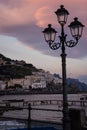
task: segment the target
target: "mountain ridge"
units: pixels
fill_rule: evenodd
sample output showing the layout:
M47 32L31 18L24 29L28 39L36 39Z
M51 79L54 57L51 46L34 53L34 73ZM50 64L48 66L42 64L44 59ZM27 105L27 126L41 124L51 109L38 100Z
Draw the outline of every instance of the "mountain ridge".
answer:
M87 84L84 83L79 81L78 79L71 78L67 78L67 83L68 85L72 83L74 85L81 91L87 91Z

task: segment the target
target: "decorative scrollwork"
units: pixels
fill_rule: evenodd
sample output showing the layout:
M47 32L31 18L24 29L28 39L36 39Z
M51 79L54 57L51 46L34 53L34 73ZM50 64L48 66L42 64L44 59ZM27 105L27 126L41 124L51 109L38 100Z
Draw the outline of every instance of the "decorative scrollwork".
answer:
M49 46L52 50L56 50L60 47L60 43L53 43L53 42L49 44Z
M65 44L67 45L65 46L72 47L77 46L75 45L79 42L78 41L74 42L76 41L70 40L71 41L67 41Z

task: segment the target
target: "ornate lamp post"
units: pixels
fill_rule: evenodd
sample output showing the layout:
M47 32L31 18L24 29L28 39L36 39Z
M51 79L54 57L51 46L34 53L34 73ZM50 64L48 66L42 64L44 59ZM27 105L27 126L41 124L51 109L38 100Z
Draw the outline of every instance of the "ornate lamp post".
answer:
M62 64L62 78L63 94L63 130L70 130L70 126L69 113L68 107L67 94L66 77L66 58L65 47L72 47L77 46L75 45L79 42L78 41L82 35L82 33L84 25L80 22L79 22L77 17L75 17L73 23L72 21L68 27L70 27L70 29L72 36L75 40L74 42L74 40L66 41L67 34L65 34L64 29L64 25L66 24L68 15L69 15L69 12L65 9L63 5L60 6L60 7L55 13L57 16L58 21L61 26L61 34L59 37L58 35L60 42L56 43L54 42L56 37L57 32L53 27L52 29L51 24L48 24L48 28L44 29L44 32L43 30L45 41L47 42L49 46L52 50L56 50L60 48L61 48L62 54L61 52Z

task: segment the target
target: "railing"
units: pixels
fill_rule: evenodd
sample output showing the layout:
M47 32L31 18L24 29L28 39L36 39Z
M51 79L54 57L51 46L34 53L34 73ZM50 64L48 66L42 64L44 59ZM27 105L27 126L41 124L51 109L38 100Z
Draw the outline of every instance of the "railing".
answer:
M35 122L36 121L36 122L51 123L51 124L53 123L53 124L57 124L57 125L60 124L61 125L62 124L62 100L44 100L44 101L40 101L40 100L37 101L37 100L36 101L28 101L28 102L26 102L24 101L22 102L22 106L20 105L19 106L12 106L13 104L11 104L12 103L12 101L11 102L5 101L5 103L3 107L3 103L1 104L2 106L0 106L0 109L2 111L3 110L3 113L4 113L5 111L10 111L11 112L11 111L16 111L17 110L17 111L27 110L27 116L26 119L23 119L26 120L28 123L27 124L28 125L28 130L30 130L31 127L31 123L34 121ZM70 100L70 101L68 101L68 104L69 106L81 106L81 107L87 107L87 100L84 101L84 100L79 100L79 101L72 101ZM58 106L58 109L55 110L54 109L45 109L45 108L40 108L39 107L37 108L37 105L39 105L43 107L43 105L54 105L54 106L57 105ZM12 115L12 117L9 118L9 116L8 117L3 116L3 114L2 115L1 118L17 119L16 120L21 120L20 116L19 118L16 118ZM52 117L51 116L49 116L49 118L47 118L47 114L50 115L50 112L52 113L52 112L55 113L55 114L52 115ZM35 113L34 112L36 111L36 119L34 117L35 116ZM53 121L52 119L49 119L54 117ZM59 109L60 108L59 106L61 105L61 109ZM42 118L37 118L42 116ZM44 118L44 116L46 115L46 117ZM44 112L47 112L44 114ZM54 117L54 115L57 115ZM39 112L39 114L37 114ZM43 114L41 115L41 113ZM19 101L18 102L20 103ZM36 109L35 106L36 106ZM17 104L18 105L18 103ZM19 112L18 113L19 114ZM46 118L46 120L45 119ZM17 102L17 101L16 101ZM9 105L8 104L9 104ZM60 114L61 113L61 114Z
M24 106L28 106L26 105L31 104L32 106L36 106L39 105L37 106L42 105L58 105L58 107L61 107L63 105L63 101L61 100L42 100L44 101L39 100L35 100L33 101L24 101L23 104ZM73 100L75 101L71 100L68 100L68 106L74 106L87 107L87 100L77 100L79 101Z
M31 112L32 110L37 111L41 111L44 112L42 111L51 112L58 112L56 113L61 112L63 111L61 110L48 109L36 108L32 108L30 103L28 106L28 130L30 130L31 126L31 121L34 121L32 120L32 116ZM43 121L39 120L35 120L39 122L51 123L58 124L58 122L53 122L47 121L41 120ZM61 120L61 123L59 124L62 124L62 116L60 117L61 116L57 117L59 116L56 117Z
M11 111L14 111L15 113L16 110L19 111L17 115L18 115L16 119L13 114L12 117L6 116L6 118L3 114L1 117L3 120L3 118L5 119L9 119L13 120L11 119L19 120L23 120L20 118L19 114L20 116L19 112L23 110L27 110L27 118L26 119L22 119L28 122L27 123L28 130L30 130L31 126L31 123L34 122L43 123L52 124L59 125L57 124L61 125L62 123L62 110L47 109L39 108L35 108L31 107L31 104L28 104L28 107L21 107L17 108L19 107L16 107L12 106L14 107L9 106L5 107L6 106L0 108L4 110L4 112L7 111L5 112L9 111L11 115ZM53 117L57 119L53 120L55 119L52 119L54 114L55 115L57 116L55 116ZM51 115L52 111L53 113L51 117ZM61 117L60 114L57 113L61 113ZM47 112L44 114L42 113ZM36 113L36 118L35 116ZM49 113L50 111L50 115ZM59 121L60 119L60 123Z
M21 100L17 100L11 99L13 100L2 100L4 101L0 102L0 106L12 106L16 104L17 107L17 105L21 106L21 105L26 107L27 106L29 105L27 104L32 104L30 105L35 106L39 105L37 106L42 105L58 105L58 107L61 107L63 103L63 101L61 100L35 100L29 101ZM87 100L68 100L68 105L70 106L74 106L72 105L77 106L82 106L87 107Z

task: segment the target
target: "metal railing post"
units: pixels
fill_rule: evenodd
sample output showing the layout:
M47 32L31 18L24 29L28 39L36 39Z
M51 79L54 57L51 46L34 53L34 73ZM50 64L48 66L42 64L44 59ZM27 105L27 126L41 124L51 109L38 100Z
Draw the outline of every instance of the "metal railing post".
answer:
M31 130L31 104L28 104L28 130Z

